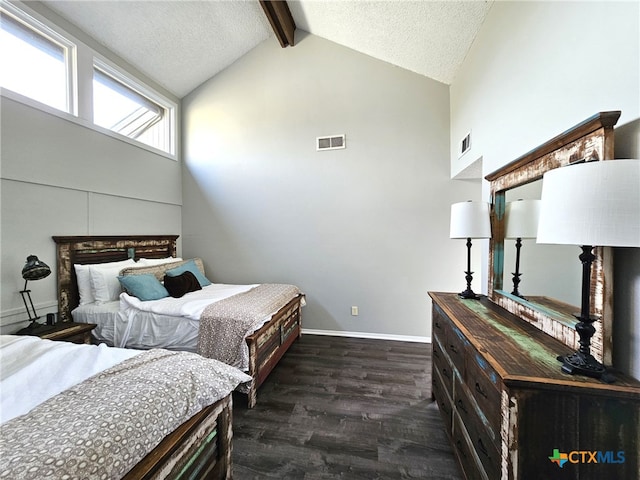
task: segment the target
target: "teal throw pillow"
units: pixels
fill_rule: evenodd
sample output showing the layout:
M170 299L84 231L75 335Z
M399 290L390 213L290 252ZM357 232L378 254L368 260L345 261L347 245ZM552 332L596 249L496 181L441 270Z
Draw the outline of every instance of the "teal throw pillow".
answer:
M142 301L157 300L163 298L168 297L169 293L159 280L153 274L145 274L141 275L132 275L118 276L118 280L126 291L131 295L136 297Z

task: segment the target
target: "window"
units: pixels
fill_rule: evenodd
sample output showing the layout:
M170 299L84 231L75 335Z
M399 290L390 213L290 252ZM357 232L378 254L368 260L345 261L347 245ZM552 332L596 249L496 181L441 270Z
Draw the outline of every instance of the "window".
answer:
M0 66L0 86L65 112L72 112L73 104L71 79L69 75L73 46L70 42L33 18L26 15L10 5L3 3L0 12Z
M171 158L176 159L176 130L177 104L144 84L103 58L96 58L96 53L87 45L65 32L28 6L15 4L0 0L0 84L2 95L54 114L130 143L146 148L151 147L156 154L158 150ZM76 91L80 91L84 94L78 99Z
M93 77L93 120L95 124L169 153L173 153L172 137L174 108L171 103L149 92L145 95L142 91L147 90L112 67L96 59Z

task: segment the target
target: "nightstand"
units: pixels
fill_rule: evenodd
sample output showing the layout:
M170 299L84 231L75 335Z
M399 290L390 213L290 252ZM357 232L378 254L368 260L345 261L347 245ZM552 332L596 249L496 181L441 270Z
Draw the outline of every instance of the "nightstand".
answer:
M54 325L38 325L34 328L26 327L16 333L16 335L30 335L39 337L45 339L60 341L64 341L81 344L91 344L91 331L98 325L87 323L61 322Z

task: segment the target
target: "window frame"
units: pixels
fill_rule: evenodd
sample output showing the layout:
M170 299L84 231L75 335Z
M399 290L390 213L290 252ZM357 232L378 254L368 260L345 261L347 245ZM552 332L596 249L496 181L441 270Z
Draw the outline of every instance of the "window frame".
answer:
M78 93L77 85L78 81L77 68L77 46L75 41L69 36L58 31L56 26L40 15L35 12L26 10L4 0L0 0L0 9L5 14L11 17L48 41L57 45L63 49L65 61L66 89L66 110L62 110L20 93L9 89L5 87L1 87L2 91L8 91L20 97L29 99L30 101L43 106L73 115L78 115Z
M165 110L167 120L164 133L166 150L152 146L125 135L93 123L93 101L94 97L92 92L91 100L92 102L91 108L92 116L91 121L95 128L126 139L140 145L162 152L176 159L177 115L178 104L145 84L124 70L100 55L94 53L93 57L92 74L96 69L111 77L118 82L137 93L156 105Z
M103 55L86 43L75 37L39 12L19 1L10 3L6 0L0 0L0 8L48 39L52 37L57 44L64 40L63 48L67 48L68 55L67 64L68 111L61 110L4 87L0 87L0 96L10 99L60 118L172 160L178 161L179 141L179 99L173 100L145 82L137 73L132 73L125 62L107 49L106 54L113 55L117 63ZM168 120L164 134L166 150L148 144L98 125L93 122L93 73L95 64L105 66L109 75L156 103L166 110Z

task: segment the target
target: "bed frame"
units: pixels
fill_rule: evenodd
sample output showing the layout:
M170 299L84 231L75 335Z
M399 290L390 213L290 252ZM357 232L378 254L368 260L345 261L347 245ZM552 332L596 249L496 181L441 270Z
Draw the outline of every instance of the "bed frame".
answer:
M162 440L160 444L146 456L124 476L122 480L140 480L163 479L173 480L192 479L232 479L232 398L231 394L215 403L205 408Z
M176 255L176 245L177 235L143 236L54 236L53 240L57 243L57 277L59 316L59 321L72 321L71 311L80 303L74 264L92 264L142 258L164 258ZM257 390L294 341L301 335L301 309L304 295L300 294L277 312L267 324L247 338L249 353L249 373L253 379L247 393L247 402L249 409L255 405Z

